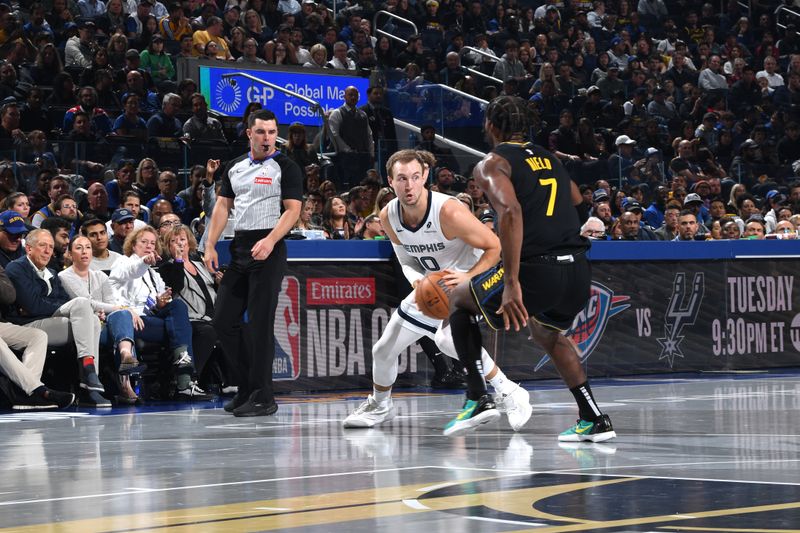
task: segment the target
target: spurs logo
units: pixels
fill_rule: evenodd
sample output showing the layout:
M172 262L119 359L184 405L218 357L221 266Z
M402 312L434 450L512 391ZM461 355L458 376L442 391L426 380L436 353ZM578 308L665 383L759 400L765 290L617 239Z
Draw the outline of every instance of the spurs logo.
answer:
M690 293L686 294L686 274L682 272L677 272L673 284L673 291L665 314L664 325L664 337L656 339L662 348L659 359L666 359L672 369L676 355L683 359L684 355L680 348L680 344L684 338L681 334L684 327L693 325L699 313L704 293L704 273L698 272L694 274Z

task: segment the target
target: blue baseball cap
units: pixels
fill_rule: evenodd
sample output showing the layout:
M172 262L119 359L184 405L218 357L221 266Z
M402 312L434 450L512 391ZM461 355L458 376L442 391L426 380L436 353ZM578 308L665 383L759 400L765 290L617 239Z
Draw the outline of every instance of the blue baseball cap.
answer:
M606 189L599 189L593 192L593 202L597 202L609 200L610 199L609 194L604 190Z
M5 231L11 234L19 234L28 233L29 230L22 216L17 212L12 210L8 210L0 213L0 230Z
M783 203L787 200L786 196L777 190L770 190L766 195L766 200L774 201L779 203Z
M627 197L621 202L621 206L624 211L634 211L636 210L643 211L642 205L632 197Z
M120 223L135 219L135 217L131 211L125 208L117 208L113 213L111 218L113 223Z

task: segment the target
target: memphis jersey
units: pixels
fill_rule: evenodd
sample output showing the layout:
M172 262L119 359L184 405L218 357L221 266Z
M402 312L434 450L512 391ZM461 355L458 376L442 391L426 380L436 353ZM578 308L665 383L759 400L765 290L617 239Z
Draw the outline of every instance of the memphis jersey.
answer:
M439 271L447 269L466 272L476 263L483 251L477 250L459 239L447 239L442 230L440 222L440 211L446 201L459 201L453 197L437 192L428 191L428 210L422 222L415 229L407 225L402 220L400 202L395 198L387 205L388 217L391 227L405 251L427 272ZM421 334L429 334L435 332L441 321L427 316L420 312L416 305L415 293L413 290L400 304L397 312L406 322L405 326Z
M436 192L428 191L428 209L422 222L414 229L403 222L401 214L401 205L397 199L393 199L388 205L388 217L391 227L407 254L414 258L421 267L427 272L438 271L448 269L459 271L467 271L475 264L480 253L460 239L446 239L440 224L440 214L442 207L446 201L458 200L451 196Z

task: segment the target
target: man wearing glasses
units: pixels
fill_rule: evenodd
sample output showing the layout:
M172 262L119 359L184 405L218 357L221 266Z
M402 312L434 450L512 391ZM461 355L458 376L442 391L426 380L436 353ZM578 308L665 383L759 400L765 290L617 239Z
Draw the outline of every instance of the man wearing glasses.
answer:
M186 209L186 203L182 198L177 195L178 188L177 177L173 171L165 170L160 173L157 183L160 193L149 201L146 205L148 209L152 210L156 202L160 200L167 200L172 206L172 211L180 218Z
M242 63L267 64L265 60L258 56L258 48L257 41L251 37L244 41L243 50L243 55L236 60L237 63Z
M161 217L157 230L158 228L159 237L163 236L170 232L174 228L182 226L182 222L176 214L172 213L167 213Z
M602 220L596 217L590 217L581 228L580 235L592 240L605 240L606 238L605 225Z
M5 268L9 262L14 260L24 255L24 251L21 245L23 239L28 232L28 229L24 222L24 219L15 211L10 210L0 213L0 266Z

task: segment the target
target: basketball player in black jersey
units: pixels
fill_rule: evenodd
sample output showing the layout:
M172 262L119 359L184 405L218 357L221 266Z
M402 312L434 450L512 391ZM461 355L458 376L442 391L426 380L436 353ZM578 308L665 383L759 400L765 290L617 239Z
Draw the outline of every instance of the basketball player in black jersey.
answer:
M457 353L468 370L468 395L463 411L445 427L445 436L462 433L496 417L491 414L494 407L486 389L480 365L481 332L475 316L481 314L492 328L518 331L529 327L534 341L550 355L563 379L576 399L580 417L576 424L559 435L559 441L574 442L582 441L601 442L616 437L609 417L601 412L592 394L575 344L563 334L570 327L576 315L586 304L590 296L591 274L585 253L589 246L588 241L580 236L580 222L572 201L572 182L566 170L554 155L541 147L525 140L530 125L528 105L522 98L503 96L493 100L486 109L485 130L493 149L475 168L473 176L498 214L498 231L502 248L502 262L455 289L451 296L451 325Z

